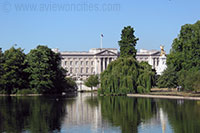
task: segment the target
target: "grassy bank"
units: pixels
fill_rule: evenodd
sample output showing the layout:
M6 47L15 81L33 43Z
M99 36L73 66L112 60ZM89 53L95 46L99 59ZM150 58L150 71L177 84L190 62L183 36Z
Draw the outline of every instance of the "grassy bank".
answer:
M142 94L127 94L127 96L132 97L137 97L150 98L154 98L169 99L178 99L193 100L200 100L200 93L191 92L181 91L177 91L177 89L173 88L174 89L162 88L163 89L157 88L152 88L150 93Z
M176 96L191 97L200 97L200 93L199 92L187 91L177 91L177 89L175 88L170 88L172 89L166 88L152 88L150 93L147 94L154 95L161 95L172 96Z

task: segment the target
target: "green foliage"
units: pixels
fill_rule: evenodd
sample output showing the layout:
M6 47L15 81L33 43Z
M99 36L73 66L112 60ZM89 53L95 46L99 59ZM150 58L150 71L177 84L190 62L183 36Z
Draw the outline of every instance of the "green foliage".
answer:
M163 88L176 88L178 84L177 81L178 83L177 79L178 81L178 77L175 69L174 66L171 65L170 64L159 78L157 83L158 87Z
M0 84L1 90L5 90L3 91L7 93L7 94L16 93L17 90L24 89L27 87L28 82L26 81L27 75L24 71L25 67L26 69L26 65L24 62L25 58L25 54L24 54L22 49L20 48L16 49L13 47L8 50L5 51L3 55L1 51L0 54L0 59L1 67L0 65L1 73L1 78L0 76L1 81Z
M61 60L60 55L55 53L45 46L39 46L35 49L31 50L29 54L27 55L24 54L22 49L20 48L16 49L13 47L3 53L0 48L0 93L3 94L16 94L14 93L21 94L19 93L26 94L32 93L49 94L61 94L62 92L66 92L73 91L77 89L76 83L70 79L65 79L65 75L66 71L62 68L61 69L60 62Z
M29 89L20 89L22 90L18 90L16 94L24 94L22 95L29 94L33 94L37 93L33 90Z
M60 67L60 63L61 59L59 55L53 52L52 50L45 46L40 46L40 45L35 49L31 50L29 54L28 54L26 58L26 62L28 65L28 66L25 71L29 73L29 79L30 87L38 93L43 94L58 94L63 92L64 91L65 91L66 84L65 75L65 70Z
M143 93L151 92L150 91L150 90L154 84L155 82L155 72L153 71L151 66L146 62L141 62L140 64L139 62L140 69L139 67L140 74L138 78L137 84L142 87L137 88L138 92L140 89L138 88L141 88ZM143 86L143 90L142 88Z
M142 62L143 63L138 63L135 59L131 57L127 58L121 58L121 57L116 60L112 62L109 64L107 69L102 73L101 74L101 88L100 93L107 94L118 94L137 93L142 93L149 92L151 87L152 87L155 75L155 73L151 70L151 66L146 63Z
M95 88L99 83L99 79L97 75L91 75L84 83L87 87L91 87L91 91L92 90L94 86Z
M151 67L148 63L142 62L140 63L136 61L136 52L137 52L135 48L138 38L137 39L134 35L134 30L131 26L127 26L122 30L121 39L119 42L120 50L120 57L116 60L110 63L107 68L102 74L101 72L101 88L102 89L97 92L104 94L117 94L138 93L145 93L149 92L155 81L155 72L152 71Z
M175 38L172 45L172 49L170 50L170 54L168 55L167 62L168 65L173 64L177 71L179 71L182 69L188 70L194 66L200 68L200 21L198 21L194 24L187 24L181 27L181 30L179 35L178 38Z
M197 68L193 68L189 70L188 71L184 70L179 71L178 74L179 78L178 79L178 84L182 86L183 90L189 91L190 90L195 91L199 91L200 89L200 70L195 69Z
M121 40L117 43L119 43L120 49L120 57L134 57L135 59L136 55L137 50L135 48L136 44L139 39L134 36L134 32L135 32L133 28L130 26L126 26L128 27L124 27L123 31L122 29Z
M199 84L197 83L199 82L198 75L200 68L200 21L198 21L194 24L187 24L182 26L181 29L180 33L177 38L174 39L170 53L167 57L167 64L168 68L164 73L159 79L158 81L159 87L176 87L177 85L181 85L184 89L185 90L196 90L194 86L198 88Z
M65 90L66 88L65 92L72 91L76 91L78 88L76 83L73 79L68 77L69 78L65 78L66 83L64 84L66 85Z
M3 69L3 61L4 63L3 57L3 53L1 47L0 49L0 91L3 90L3 79L2 78L4 70Z

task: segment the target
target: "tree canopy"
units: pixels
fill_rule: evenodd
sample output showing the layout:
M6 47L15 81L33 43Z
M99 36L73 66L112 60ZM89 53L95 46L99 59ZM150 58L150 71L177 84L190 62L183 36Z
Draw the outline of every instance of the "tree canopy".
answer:
M121 40L118 42L120 47L120 57L128 57L130 56L135 58L136 56L136 54L137 50L135 48L136 44L139 39L140 38L136 38L134 34L135 31L134 30L131 26L126 26L128 27L124 27L124 29L122 31L121 36Z
M3 88L3 78L2 80L3 72L3 53L1 47L0 49L0 92Z
M144 62L139 63L135 58L136 54L136 51L135 46L138 39L134 35L134 31L132 27L128 26L122 30L121 39L119 42L120 48L120 57L116 60L110 63L105 71L101 73L101 90L98 92L105 94L117 94L138 93L142 93L149 92L151 87L152 87L154 81L154 77L155 73L152 71L151 67L148 63Z
M94 86L95 88L99 83L99 79L97 75L91 75L84 83L87 87L91 87L91 91L92 90Z
M1 63L1 68L0 66L1 72L1 87L3 91L4 89L4 93L10 94L12 93L16 93L17 91L17 90L26 88L27 86L27 80L26 82L27 75L24 71L24 70L26 67L25 63L24 62L25 58L25 54L24 54L22 49L20 48L15 48L13 47L8 50L5 51L3 55L1 51L1 53L0 57Z
M50 49L46 46L40 46L40 45L36 47L38 48L32 50L26 55L21 48L17 48L17 49L13 47L3 53L0 48L0 93L7 94L31 94L35 93L44 94L60 94L63 92L67 92L78 89L74 81L70 79L66 79L66 71L62 68L61 67L60 62L61 60L60 55L55 53Z
M174 65L174 66L176 69L176 71L180 71L181 69L188 70L193 67L198 67L200 70L200 21L198 21L194 24L187 24L182 26L181 29L180 33L177 38L175 38L172 44L172 49L171 47L170 53L167 57L167 65Z
M31 50L29 54L27 55L26 60L28 66L25 71L29 73L30 88L34 89L36 92L41 93L53 93L53 94L62 92L64 88L63 85L62 87L65 77L64 72L62 68L60 66L60 60L61 62L60 56L52 51L52 50L45 46L40 46L40 45L35 49Z
M171 47L170 53L167 57L167 66L171 69L166 69L166 70L162 76L158 79L159 86L166 87L170 87L173 83L173 86L176 86L181 85L184 89L185 90L196 90L196 86L200 86L200 81L199 77L200 69L200 21L198 21L194 24L186 24L181 27L180 33L177 38L175 38L172 44L172 49ZM170 80L165 80L168 79Z

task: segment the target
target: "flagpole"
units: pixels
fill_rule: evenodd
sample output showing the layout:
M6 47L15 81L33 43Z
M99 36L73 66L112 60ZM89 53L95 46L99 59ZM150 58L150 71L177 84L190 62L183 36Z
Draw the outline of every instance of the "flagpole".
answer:
M104 34L101 34L100 38L101 36L100 43L101 48L102 50L102 45L103 35Z

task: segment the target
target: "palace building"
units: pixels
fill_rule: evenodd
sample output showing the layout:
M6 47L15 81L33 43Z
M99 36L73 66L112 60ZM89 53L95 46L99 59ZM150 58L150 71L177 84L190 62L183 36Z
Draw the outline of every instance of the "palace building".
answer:
M79 87L79 90L86 90L91 88L88 88L83 85L83 81L87 79L90 75L96 74L98 75L106 69L109 64L110 63L118 58L119 54L118 50L115 48L93 48L88 51L65 51L61 52L57 49L51 49L55 52L60 53L62 58L61 62L61 66L65 69L67 70L67 76L76 79L76 81ZM166 67L166 57L164 53L163 54L164 49L162 47L161 51L155 50L146 50L142 49L137 52L136 58L139 62L143 61L147 62L151 65L153 69L155 69L158 75L161 75L162 73Z

